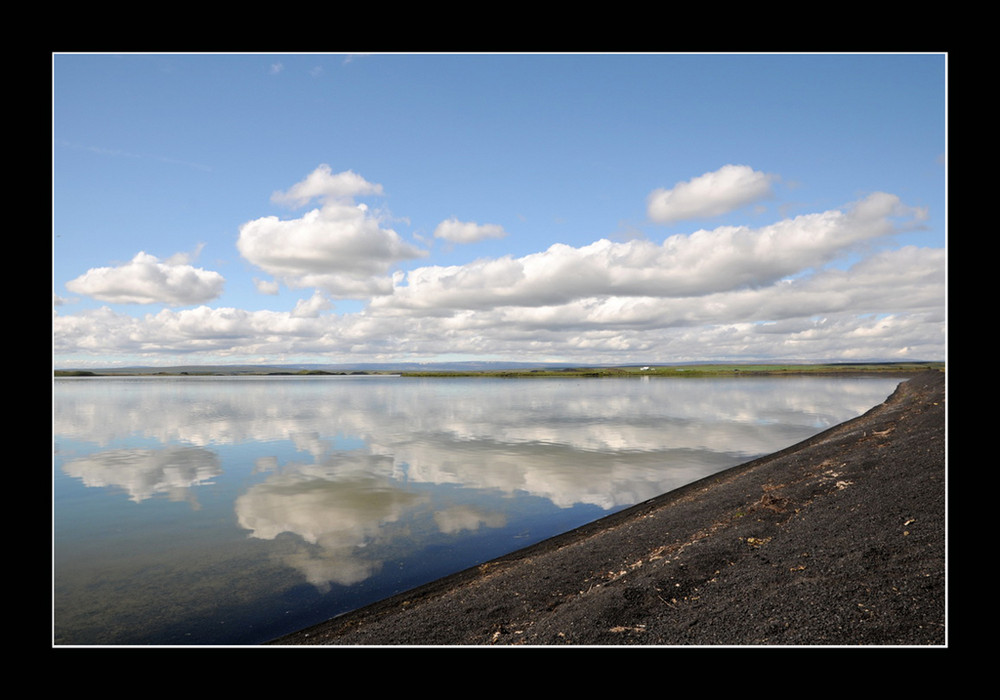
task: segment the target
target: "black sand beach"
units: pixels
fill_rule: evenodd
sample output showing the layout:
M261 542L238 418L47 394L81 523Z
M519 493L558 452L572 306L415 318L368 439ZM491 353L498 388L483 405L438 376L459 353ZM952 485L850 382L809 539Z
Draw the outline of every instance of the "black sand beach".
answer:
M364 645L369 646L508 645L946 645L945 374L930 370L904 382L887 401L861 416L778 453L735 467L565 534L272 642L277 645Z

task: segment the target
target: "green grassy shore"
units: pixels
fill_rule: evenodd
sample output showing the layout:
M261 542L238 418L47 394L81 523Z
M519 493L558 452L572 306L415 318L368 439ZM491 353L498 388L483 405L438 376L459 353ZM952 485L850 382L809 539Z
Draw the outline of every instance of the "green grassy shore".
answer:
M435 369L394 371L390 370L362 371L292 370L287 371L253 370L228 371L221 369L174 371L151 368L147 370L54 370L54 377L145 376L280 376L327 375L333 376L354 375L397 375L405 377L593 377L661 376L672 377L763 376L813 374L832 375L865 373L906 374L927 370L944 370L945 362L890 362L846 363L793 364L710 364L545 368L498 370L439 370Z
M682 365L601 367L575 367L560 369L504 370L486 371L417 371L403 372L402 376L421 377L474 376L518 377L606 377L639 376L694 377L785 375L804 374L894 373L908 374L929 369L944 370L944 362L912 362L908 363L837 363L815 364L705 364Z

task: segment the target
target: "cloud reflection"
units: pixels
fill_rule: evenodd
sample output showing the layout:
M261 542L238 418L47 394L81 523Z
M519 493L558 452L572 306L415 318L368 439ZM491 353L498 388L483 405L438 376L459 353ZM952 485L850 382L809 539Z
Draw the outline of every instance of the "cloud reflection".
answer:
M289 566L301 571L309 582L322 589L333 583L349 585L365 580L380 568L382 562L362 555L363 549L369 544L382 538L386 526L399 520L424 498L399 488L386 476L391 470L391 460L381 456L351 454L322 464L288 465L262 483L252 486L235 501L235 509L239 526L249 531L252 537L271 541L286 533L298 538L281 557Z
M218 455L207 449L179 446L173 446L160 449L122 449L98 452L66 462L63 466L64 473L80 480L88 487L102 487L119 488L127 493L131 501L138 503L162 494L167 496L171 501L187 501L197 508L193 492L195 486L207 484L222 473L221 461Z
M227 379L218 380L57 382L56 439L85 439L102 445L131 434L161 440L165 448L104 450L65 463L63 470L89 486L117 486L138 502L162 493L175 500L191 500L192 489L221 474L224 447L253 444L252 474L263 479L246 487L233 504L238 525L253 538L274 543L273 553L319 588L357 583L374 575L403 539L466 533L508 525L505 501L524 495L544 499L561 510L583 504L609 510L637 503L725 468L783 448L882 402L897 382L889 380L855 382L814 378L648 381L546 380L268 379ZM287 460L289 448L302 459ZM448 500L437 495L448 486Z

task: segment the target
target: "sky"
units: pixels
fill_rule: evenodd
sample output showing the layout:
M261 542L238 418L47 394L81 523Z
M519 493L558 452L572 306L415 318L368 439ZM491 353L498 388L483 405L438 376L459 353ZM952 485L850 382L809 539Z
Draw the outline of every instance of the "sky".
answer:
M212 364L334 364L474 360L587 364L645 364L695 362L944 360L946 356L947 54L75 54L52 55L53 364L56 368Z

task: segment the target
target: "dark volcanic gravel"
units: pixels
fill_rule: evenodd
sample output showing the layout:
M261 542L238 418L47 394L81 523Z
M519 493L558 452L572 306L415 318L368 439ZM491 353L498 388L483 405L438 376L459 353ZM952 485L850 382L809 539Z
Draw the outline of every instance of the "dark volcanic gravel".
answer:
M946 645L945 374L930 370L903 383L887 401L863 415L783 451L725 471L560 536L272 642L284 645Z

